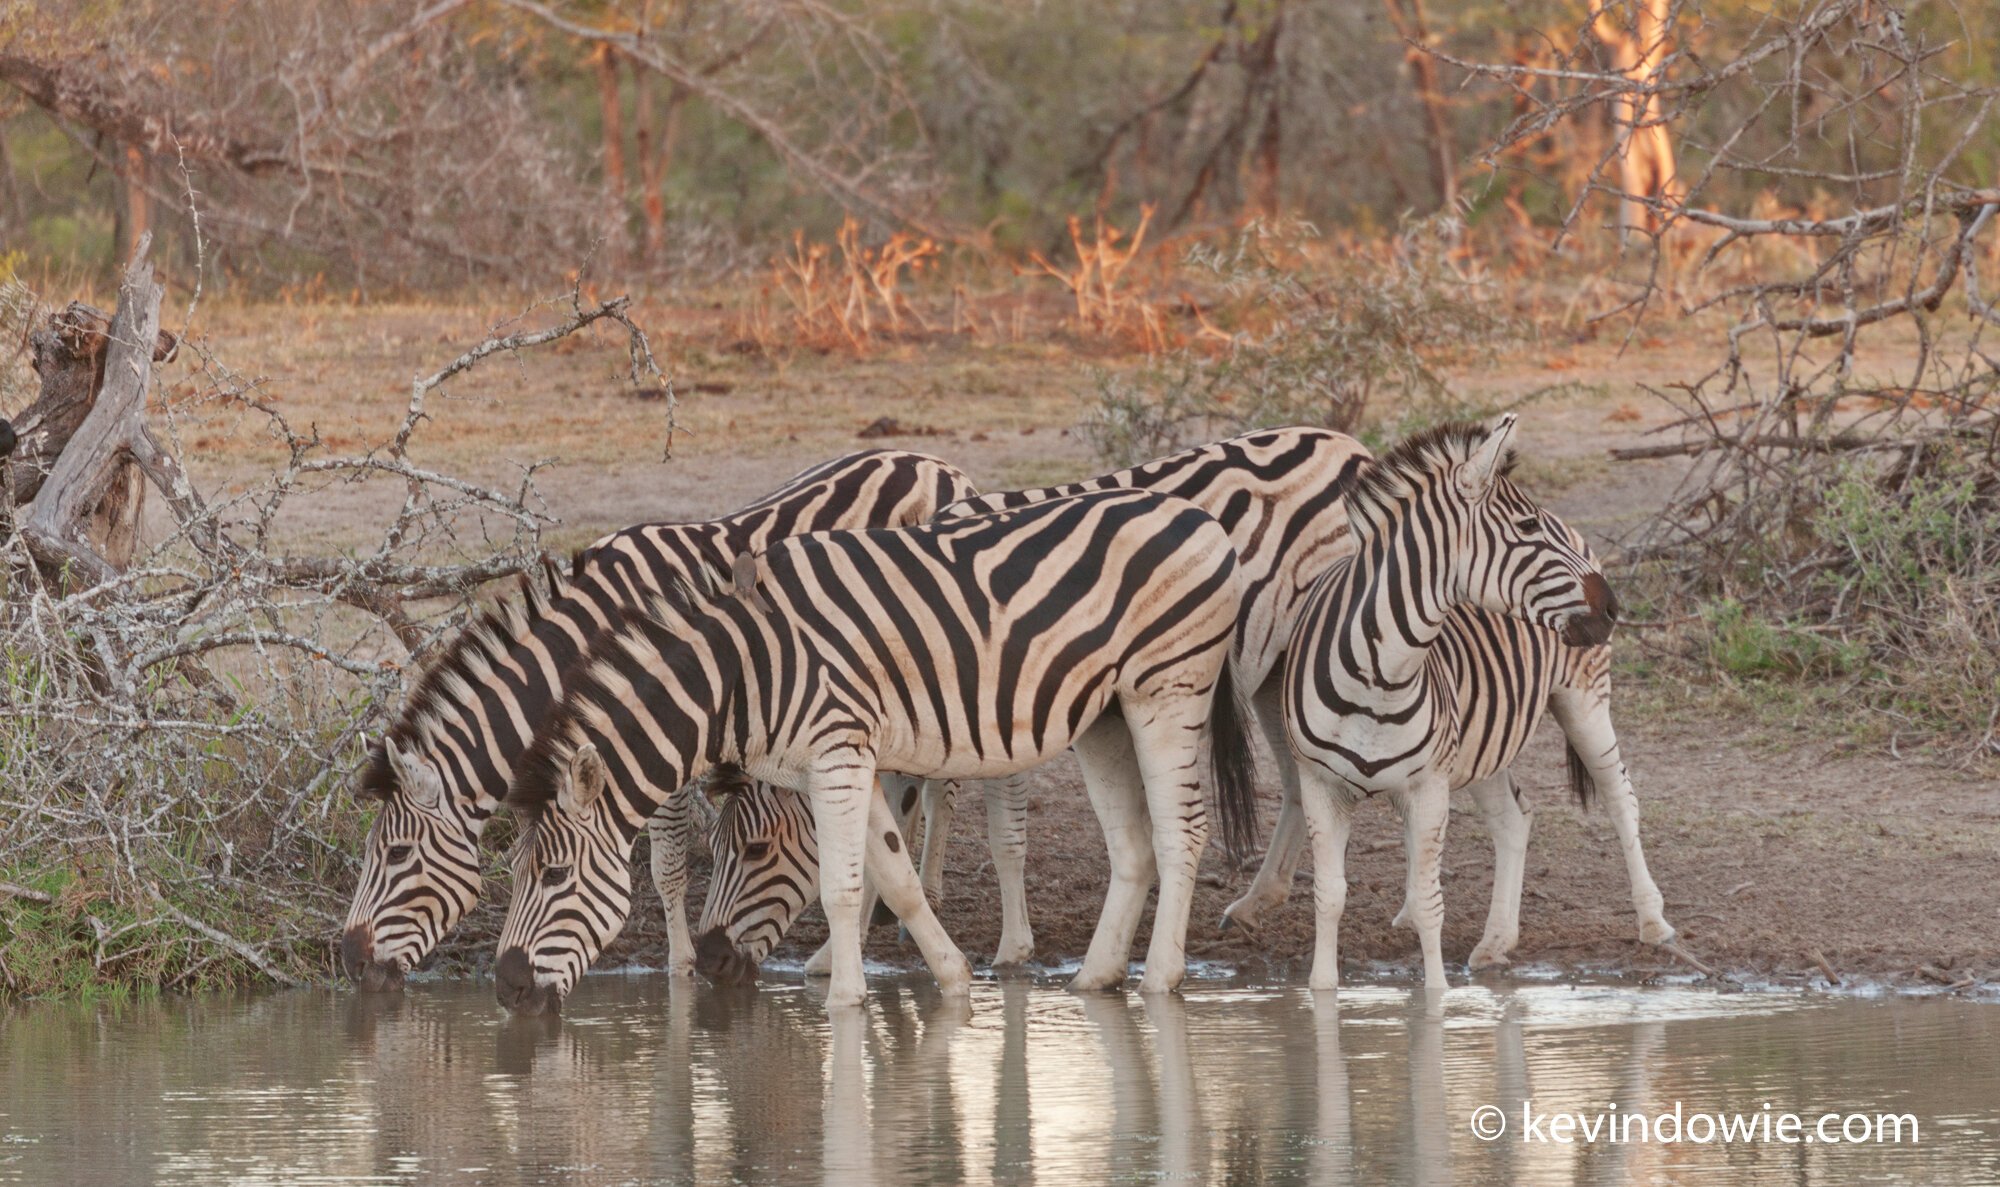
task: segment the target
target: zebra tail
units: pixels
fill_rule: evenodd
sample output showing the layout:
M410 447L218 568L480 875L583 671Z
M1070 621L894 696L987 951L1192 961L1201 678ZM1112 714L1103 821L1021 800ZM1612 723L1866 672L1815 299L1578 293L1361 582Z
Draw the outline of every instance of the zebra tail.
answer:
M1234 863L1241 864L1255 852L1259 833L1256 796L1254 751L1244 721L1244 707L1236 692L1232 663L1224 665L1218 678L1211 709L1210 726L1211 783L1215 790L1217 819L1225 854Z
M1566 742L1566 759L1570 784L1577 797L1580 806L1587 810L1596 802L1598 790L1587 765L1574 747Z

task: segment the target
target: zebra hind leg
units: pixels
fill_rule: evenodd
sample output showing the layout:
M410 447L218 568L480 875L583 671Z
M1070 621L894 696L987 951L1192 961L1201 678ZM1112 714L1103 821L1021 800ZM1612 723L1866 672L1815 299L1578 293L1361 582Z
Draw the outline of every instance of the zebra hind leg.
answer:
M1302 772L1301 809L1314 858L1315 940L1308 987L1314 990L1334 990L1339 985L1338 934L1347 888L1344 865L1354 805L1345 788L1321 772Z
M1509 773L1504 771L1474 783L1467 789L1475 800L1492 836L1495 849L1495 868L1491 901L1484 934L1467 962L1474 969L1504 965L1519 940L1520 907L1527 845L1533 822L1533 810L1523 803Z
M1131 737L1121 719L1104 717L1084 732L1074 743L1093 808L1104 832L1112 875L1105 902L1082 966L1070 983L1072 991L1087 992L1120 987L1127 976L1130 951L1156 871L1146 797Z
M1284 797L1263 859L1249 889L1225 909L1220 926L1224 929L1239 927L1255 933L1265 912L1283 905L1289 894L1307 844L1298 766L1290 750L1283 717L1280 686L1277 680L1268 680L1251 702L1274 756L1281 775Z
M1166 712L1150 719L1128 711L1138 764L1142 772L1158 879L1158 894L1144 972L1139 988L1142 993L1164 993L1179 988L1186 974L1186 937L1198 868L1210 830L1203 782L1210 765L1207 758L1208 732L1206 725L1186 723L1173 711L1196 702L1178 700L1167 703Z
M1589 690L1559 689L1551 698L1551 708L1591 786L1577 789L1587 798L1591 790L1602 801L1612 821L1626 865L1642 942L1659 945L1672 943L1677 933L1664 916L1664 898L1651 876L1639 836L1639 805L1621 756L1609 709L1608 686Z

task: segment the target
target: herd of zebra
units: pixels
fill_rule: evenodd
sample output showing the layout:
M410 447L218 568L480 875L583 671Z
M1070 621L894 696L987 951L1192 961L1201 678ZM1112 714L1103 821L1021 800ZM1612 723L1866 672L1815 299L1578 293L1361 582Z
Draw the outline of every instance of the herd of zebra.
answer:
M1492 902L1472 966L1502 963L1516 943L1530 818L1507 772L1547 709L1565 732L1576 793L1606 804L1620 843L1644 942L1674 938L1640 847L1637 807L1609 717L1608 647L1618 604L1583 539L1513 483L1512 414L1491 426L1452 423L1413 435L1377 458L1349 435L1307 427L1258 431L1071 485L983 496L950 464L914 452L871 450L814 467L740 512L709 522L635 525L578 553L567 573L547 564L443 647L356 778L358 794L379 804L340 948L345 969L363 989L392 988L466 916L482 890L481 831L504 805L522 820L495 974L500 1001L518 1013L552 1012L621 929L632 905L631 852L644 829L669 926L670 971L740 979L768 954L818 890L830 936L807 970L828 975L830 1009L863 1000L862 935L876 896L900 919L945 993L967 993L972 970L933 912L958 781L980 780L1004 919L996 966L1033 955L1026 891L1027 770L1073 749L1109 852L1110 888L1073 988L1121 986L1149 890L1159 889L1140 990L1167 992L1181 984L1196 871L1211 828L1238 858L1258 844L1252 746L1243 715L1253 713L1282 769L1283 803L1256 878L1221 921L1247 931L1286 897L1307 844L1314 858L1313 988L1335 987L1349 821L1361 800L1386 792L1406 821L1407 877L1400 922L1420 936L1426 988L1444 987L1440 864L1451 791L1472 792L1497 849ZM697 941L687 925L688 854L704 840L714 862ZM921 874L909 849L922 819Z

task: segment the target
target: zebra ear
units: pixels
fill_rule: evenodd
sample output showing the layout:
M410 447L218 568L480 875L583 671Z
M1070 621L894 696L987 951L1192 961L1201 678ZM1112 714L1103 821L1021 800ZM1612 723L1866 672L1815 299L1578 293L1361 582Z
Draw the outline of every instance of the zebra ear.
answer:
M595 744L585 742L570 757L568 777L559 794L559 806L570 816L581 816L593 806L602 794L608 782L608 773Z
M398 785L415 805L427 809L436 809L441 802L443 794L442 783L434 769L415 755L403 749L392 740L385 739L383 744L386 757Z
M1488 437L1474 452L1467 462L1455 472L1459 491L1469 502L1481 499L1490 491L1508 453L1508 447L1517 419L1516 414L1511 412L1502 416L1490 431Z
M758 573L755 557L748 553L739 553L732 564L732 580L737 595L747 601L756 609L764 613L770 613L773 609L758 589Z

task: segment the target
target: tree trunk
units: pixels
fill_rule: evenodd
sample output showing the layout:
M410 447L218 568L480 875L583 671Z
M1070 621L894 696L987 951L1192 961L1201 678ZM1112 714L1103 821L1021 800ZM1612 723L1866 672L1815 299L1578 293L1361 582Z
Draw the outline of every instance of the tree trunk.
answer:
M1621 239L1636 229L1651 232L1660 226L1660 214L1650 200L1674 201L1682 190L1677 181L1673 143L1663 120L1659 95L1630 93L1614 100L1614 120L1617 125L1620 188L1624 195L1619 220ZM1667 44L1667 0L1636 0L1634 23L1629 29L1607 18L1606 0L1590 0L1593 30L1610 52L1613 68L1637 85L1652 85L1663 79Z
M627 180L624 150L623 115L618 75L618 55L609 45L599 45L590 58L597 74L601 116L604 169L605 201L614 255L622 248L626 230L626 210Z
M1423 113L1428 163L1434 195L1441 210L1456 209L1458 191L1456 174L1457 154L1451 127L1449 108L1440 86L1436 60L1422 48L1429 44L1428 18L1421 0L1383 0L1397 35L1406 42L1404 54Z
M1271 23L1254 47L1255 61L1254 85L1263 99L1263 122L1252 154L1250 183L1247 189L1251 207L1259 215L1273 217L1280 213L1283 136L1281 116L1283 103L1281 71L1278 54L1284 14L1282 7L1273 15Z
M656 132L652 125L655 114L652 98L653 76L651 71L636 71L636 138L642 197L645 251L649 262L654 262L664 246L666 213L663 192L664 181L677 147L684 107L689 97L687 88L671 83L665 109Z
M27 503L20 531L51 576L70 568L72 584L99 582L127 568L136 553L138 525L144 498L143 474L133 457L134 444L145 431L144 410L152 363L172 358L178 346L173 336L158 330L161 291L144 256L150 241L142 236L121 288L115 317L78 302L51 316L45 328L31 335L32 364L42 381L38 397L14 424L18 440L8 468L8 493L15 504Z
M124 150L122 167L119 174L124 194L123 234L118 246L123 258L129 258L134 245L150 233L150 196L146 188L147 174L147 159L138 145L127 145Z

